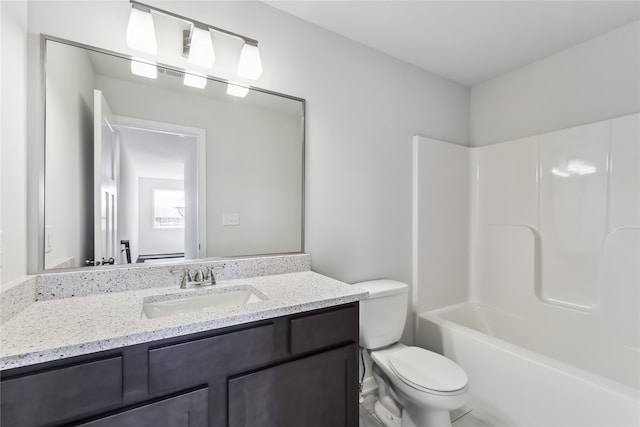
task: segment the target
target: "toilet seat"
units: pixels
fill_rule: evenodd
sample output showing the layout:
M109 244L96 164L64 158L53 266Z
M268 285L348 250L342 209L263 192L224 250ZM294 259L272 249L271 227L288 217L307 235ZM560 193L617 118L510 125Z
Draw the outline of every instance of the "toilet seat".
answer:
M437 394L447 394L456 392L466 388L468 381L467 375L461 367L454 362L439 354L417 347L406 347L392 353L388 357L389 366L401 381L412 388L428 393Z

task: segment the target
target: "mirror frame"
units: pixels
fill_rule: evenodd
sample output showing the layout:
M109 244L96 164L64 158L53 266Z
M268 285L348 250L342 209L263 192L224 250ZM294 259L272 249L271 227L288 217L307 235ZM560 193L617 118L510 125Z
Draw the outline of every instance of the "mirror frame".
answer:
M150 267L144 263L120 264L86 267L79 267L55 269L44 269L45 245L45 183L46 161L46 96L47 42L50 41L109 55L129 61L134 60L133 56L45 34L40 34L38 77L33 79L40 85L35 91L39 96L37 100L37 121L37 146L33 149L38 153L34 158L34 181L35 185L31 186L37 193L37 201L33 198L29 206L37 206L37 209L29 209L31 220L28 220L28 228L31 229L35 226L37 230L36 236L29 237L28 252L30 274L35 274L83 271L97 271L101 269L122 268L137 268ZM302 109L301 160L302 164L301 173L301 246L299 252L281 253L269 253L254 255L223 257L211 257L162 262L154 262L152 266L172 265L197 262L216 259L238 259L255 257L305 253L305 218L306 162L306 99L250 85L246 85L250 90L301 102ZM174 66L155 61L156 66L173 71L185 73L190 71ZM225 84L229 84L230 80L206 74L206 79ZM37 250L37 259L33 255L34 246ZM37 212L37 218L32 217Z

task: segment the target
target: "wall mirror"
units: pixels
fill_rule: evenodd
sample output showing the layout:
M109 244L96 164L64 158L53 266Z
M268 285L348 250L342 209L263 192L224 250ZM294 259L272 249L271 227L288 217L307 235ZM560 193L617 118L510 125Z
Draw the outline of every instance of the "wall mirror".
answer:
M211 77L193 76L178 69L135 62L129 57L43 35L45 58L45 122L44 201L42 250L44 270L96 265L161 262L186 259L303 252L304 100L259 89L235 86ZM231 90L246 92L244 97L227 94Z

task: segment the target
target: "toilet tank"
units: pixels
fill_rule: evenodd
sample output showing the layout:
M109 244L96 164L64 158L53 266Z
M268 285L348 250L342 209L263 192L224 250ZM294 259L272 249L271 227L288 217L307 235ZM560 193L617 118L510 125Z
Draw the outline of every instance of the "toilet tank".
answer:
M357 283L353 284L369 292L369 298L360 302L359 327L360 345L367 349L374 349L390 345L398 341L404 329L408 305L409 288L407 284L392 280L383 279Z

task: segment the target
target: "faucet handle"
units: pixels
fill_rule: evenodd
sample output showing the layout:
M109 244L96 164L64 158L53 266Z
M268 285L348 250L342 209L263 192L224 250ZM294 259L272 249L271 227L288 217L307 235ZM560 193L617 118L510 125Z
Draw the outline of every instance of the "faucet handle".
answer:
M178 268L170 270L170 274L183 273L183 275L180 284L180 288L183 289L187 288L188 283L192 281L192 278L190 272L188 268Z
M185 268L184 274L181 281L180 288L185 289L186 289L189 283L193 281L191 274L188 268L186 270Z
M207 271L205 276L205 280L210 282L211 285L215 285L216 284L216 280L213 272L214 268L212 267L207 267Z

